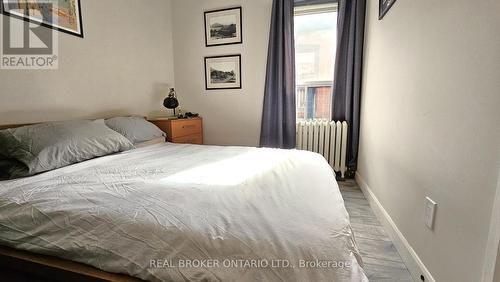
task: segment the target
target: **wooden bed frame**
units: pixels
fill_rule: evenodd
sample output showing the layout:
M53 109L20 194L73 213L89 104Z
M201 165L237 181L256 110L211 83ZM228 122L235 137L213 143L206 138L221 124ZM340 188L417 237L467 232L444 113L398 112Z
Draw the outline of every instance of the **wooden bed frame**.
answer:
M49 256L18 250L0 245L0 277L2 277L2 281L58 281L62 282L71 281L79 282L102 281L127 282L137 282L144 281L130 276L119 274L106 272L84 264ZM0 130L36 124L37 123L30 123L27 124L0 125Z
M80 281L84 282L97 281L135 282L144 281L139 279L124 275L106 272L87 265L58 258L50 256L41 255L0 246L0 275L3 281L59 281L63 282L70 281Z

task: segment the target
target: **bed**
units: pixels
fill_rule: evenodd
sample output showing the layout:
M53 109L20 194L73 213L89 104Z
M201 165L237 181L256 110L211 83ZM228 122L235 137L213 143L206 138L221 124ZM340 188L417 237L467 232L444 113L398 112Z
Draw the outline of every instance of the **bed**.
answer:
M153 281L367 281L345 208L332 170L320 155L306 151L237 147L204 146L162 143L98 158L17 180L0 181L0 245L5 247L0 252L35 254L95 267L104 273L117 273L125 276L93 276L105 280L120 280L124 277Z

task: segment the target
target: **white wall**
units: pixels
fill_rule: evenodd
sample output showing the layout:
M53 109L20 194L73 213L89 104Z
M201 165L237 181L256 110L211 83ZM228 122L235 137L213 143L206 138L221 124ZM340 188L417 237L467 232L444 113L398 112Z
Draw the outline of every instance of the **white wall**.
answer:
M267 50L272 0L254 0L250 1L238 0L174 0L174 47L176 87L182 110L198 112L204 117L204 141L209 144L257 146L259 144L260 128L267 57ZM205 47L204 30L204 11L225 8L236 7L242 6L243 34L243 44L212 47ZM205 90L204 69L204 57L208 56L242 54L242 90Z
M102 117L118 114L130 114L155 115L162 110L162 100L166 93L167 84L174 84L171 14L171 1L157 0L139 1L133 0L87 0L81 2L85 39L59 33L59 69L54 71L40 70L35 71L13 70L0 70L0 124L4 124L82 118Z
M378 21L378 1L370 0L368 10L362 105L359 175L363 178L437 281L480 281L500 161L500 51L500 0L471 1L467 0L417 1L397 1L382 21ZM422 220L425 195L438 202L434 232L427 229Z

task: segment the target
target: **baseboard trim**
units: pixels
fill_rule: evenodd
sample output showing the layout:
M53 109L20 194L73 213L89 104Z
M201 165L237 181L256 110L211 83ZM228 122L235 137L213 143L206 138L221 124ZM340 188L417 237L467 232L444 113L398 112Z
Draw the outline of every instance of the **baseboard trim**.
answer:
M398 251L415 281L421 281L420 276L424 275L426 281L436 282L435 280L414 250L400 231L395 223L379 201L361 175L357 171L355 178L372 209L381 223L385 228Z
M496 268L497 260L500 259L500 255L498 254L500 238L500 169L497 180L496 192L492 212L490 227L485 255L482 282L489 282L498 281L499 277L495 277Z

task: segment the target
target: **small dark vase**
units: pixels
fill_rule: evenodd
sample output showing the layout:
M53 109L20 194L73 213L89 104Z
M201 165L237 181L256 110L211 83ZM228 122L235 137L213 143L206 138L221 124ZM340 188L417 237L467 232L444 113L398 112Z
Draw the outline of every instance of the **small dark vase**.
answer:
M175 90L172 88L171 87L168 97L164 99L163 105L168 109L173 109L174 111L174 116L175 114L175 110L179 105L179 103L175 95Z

